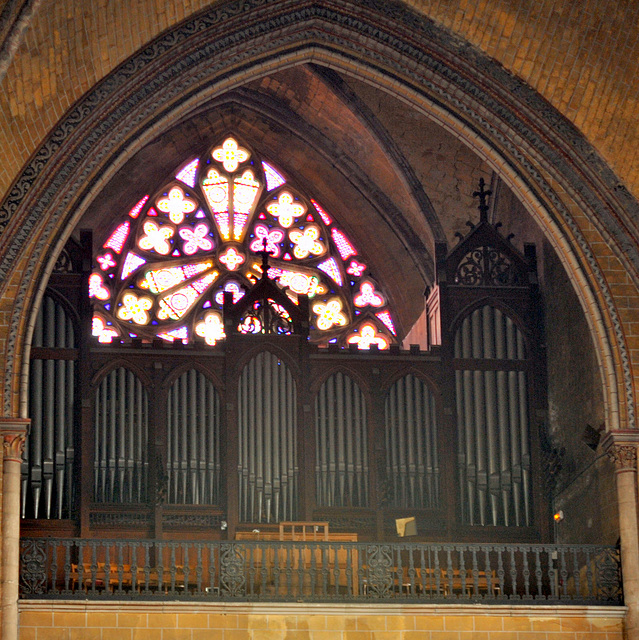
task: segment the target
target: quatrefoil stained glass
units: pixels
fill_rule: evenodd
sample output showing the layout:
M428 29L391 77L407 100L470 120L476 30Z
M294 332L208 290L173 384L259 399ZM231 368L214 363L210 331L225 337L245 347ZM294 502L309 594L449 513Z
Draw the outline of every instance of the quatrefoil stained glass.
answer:
M263 160L242 141L228 136L202 156L186 160L156 192L141 193L101 242L88 285L94 308L93 335L101 342L162 339L213 346L225 338L222 320L223 291L232 291L235 301L261 277L261 259L256 253L265 245L271 256L269 276L296 304L302 294L310 298L312 342L321 343L357 344L362 349L376 343L381 349L396 341L394 315L379 284L371 276L365 257L337 220L314 199L295 187L294 181L273 162Z

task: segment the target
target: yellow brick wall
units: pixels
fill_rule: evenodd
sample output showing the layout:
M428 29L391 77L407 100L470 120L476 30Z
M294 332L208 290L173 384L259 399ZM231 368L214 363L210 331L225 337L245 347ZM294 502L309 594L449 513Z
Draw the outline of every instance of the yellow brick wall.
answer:
M639 85L635 80L639 73L639 3L628 0L551 0L541 3L518 0L411 0L406 3L466 39L530 84L584 133L633 192L639 196L639 120L637 116ZM93 0L49 0L42 3L2 83L0 94L0 194L4 194L24 163L65 111L99 80L161 32L212 3L205 0Z
M334 605L271 604L267 605L227 604L154 603L145 606L133 603L49 603L21 602L20 640L616 640L623 639L623 607L552 607L470 606Z

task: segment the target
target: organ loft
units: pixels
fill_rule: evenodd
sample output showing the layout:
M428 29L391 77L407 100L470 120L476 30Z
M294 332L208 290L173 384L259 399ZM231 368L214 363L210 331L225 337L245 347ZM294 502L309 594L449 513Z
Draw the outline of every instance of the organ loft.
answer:
M475 194L480 217L449 251L444 243L436 245L435 283L427 292L413 342L402 348L392 296L376 278L366 251L351 240L340 222L318 198L236 136L229 135L177 167L165 183L150 186L99 238L84 232L79 243L70 241L57 264L34 328L29 405L33 420L22 466L22 530L30 535L147 537L160 539L231 539L240 532L275 530L282 521L326 522L333 532L352 533L361 541L394 540L397 520L414 517L418 540L548 542L550 517L542 475L542 413L546 400L543 324L534 245L526 243L521 253L488 217L490 192L482 178Z

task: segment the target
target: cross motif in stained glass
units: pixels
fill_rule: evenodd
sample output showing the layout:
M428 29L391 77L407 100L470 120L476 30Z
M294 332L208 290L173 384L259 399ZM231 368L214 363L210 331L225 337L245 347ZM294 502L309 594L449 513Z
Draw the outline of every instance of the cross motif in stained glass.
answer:
M287 228L291 226L297 218L303 215L306 210L305 206L298 202L294 202L293 196L288 192L284 191L279 195L277 204L274 202L267 206L267 210L273 217L277 218L282 227Z
M313 306L313 311L318 317L316 321L317 327L321 330L326 331L330 329L334 326L345 326L347 323L347 318L342 312L342 303L337 299L332 299L325 304L321 303L318 303Z
M161 255L167 255L170 251L171 247L168 241L174 234L174 228L168 225L160 225L152 220L148 220L144 223L143 230L145 235L140 238L138 245L141 249L149 251L154 250Z
M185 214L189 213L195 210L197 206L196 202L190 199L185 197L184 191L178 187L173 187L169 192L167 197L159 199L156 203L158 209L163 212L168 213L170 220L175 224L180 224L184 219Z
M230 173L234 172L238 168L239 164L244 162L249 159L249 154L247 150L238 146L237 142L232 138L228 138L221 146L213 150L212 156L215 160L222 163L225 170Z
M150 319L148 312L152 307L152 300L145 296L138 296L132 292L124 295L122 299L122 306L118 311L118 317L124 320L131 320L135 323L141 325L148 324Z

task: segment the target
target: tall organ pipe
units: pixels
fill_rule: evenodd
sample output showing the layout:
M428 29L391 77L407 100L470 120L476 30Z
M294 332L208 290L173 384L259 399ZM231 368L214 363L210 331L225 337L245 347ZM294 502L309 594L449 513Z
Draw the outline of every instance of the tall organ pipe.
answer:
M147 397L137 377L130 371L122 367L108 373L100 384L96 392L95 413L96 432L94 462L95 478L94 495L96 502L141 502L146 501L148 433L148 422ZM135 469L140 469L141 480L133 479ZM135 445L128 449L132 441Z
M220 417L218 395L214 385L200 372L192 368L175 380L169 391L167 413L167 468L169 476L169 487L168 502L175 504L216 504L219 496L219 443Z
M261 352L243 368L238 389L239 425L238 469L240 481L239 509L241 521L272 522L294 518L297 488L295 482L297 460L295 443L296 421L296 399L295 384L285 364L270 352Z
M456 404L457 408L460 473L460 486L466 478L466 492L462 509L463 520L471 524L482 524L523 526L530 524L530 465L526 373L513 367L479 367L456 371ZM510 361L514 363L525 359L523 336L511 319L499 310L487 305L474 311L463 320L454 340L455 357L487 362L497 359L501 363ZM476 476L476 487L473 481Z
M75 421L74 404L75 368L73 360L60 357L42 359L34 358L31 362L29 398L29 413L32 420L21 467L22 483L21 513L23 517L48 518L69 518L74 490L74 441ZM73 324L64 307L51 296L45 295L35 322L32 343L33 348L58 349L72 349L76 347Z
M390 444L387 453L387 476L393 478L391 501L395 507L418 508L432 508L438 505L438 470L436 444L436 422L433 396L425 383L411 373L395 383L389 391L386 401L386 442Z
M316 470L319 474L317 482L318 489L317 500L319 506L365 506L368 502L368 459L366 411L362 392L358 385L348 376L338 372L328 378L323 384L316 397L316 451L317 461Z

